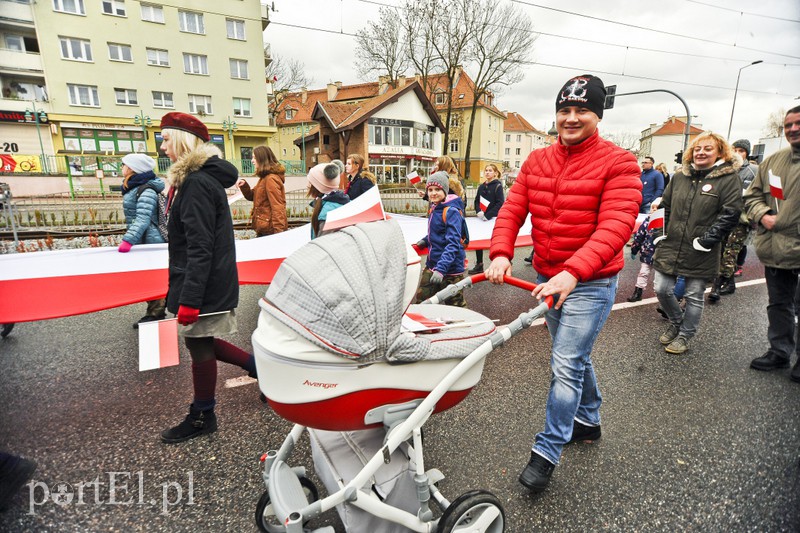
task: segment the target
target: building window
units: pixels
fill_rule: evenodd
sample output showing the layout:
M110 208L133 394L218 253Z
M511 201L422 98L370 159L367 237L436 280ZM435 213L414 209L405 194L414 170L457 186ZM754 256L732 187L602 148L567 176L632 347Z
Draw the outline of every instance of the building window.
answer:
M7 49L12 51L19 52L25 52L24 39L22 35L10 34L5 34L5 44Z
M242 20L230 19L226 19L227 36L229 39L246 40L245 31L245 22Z
M154 5L144 4L140 4L141 12L141 19L144 21L163 24L165 21L163 7Z
M65 13L85 15L84 0L53 0L53 9L56 11Z
M505 150L504 154L506 155L510 155L510 148L506 147Z
M287 149L285 148L283 148L283 155L286 156L287 154Z
M435 104L438 105L442 105L446 104L446 93L442 92L440 92L435 94Z
M521 134L516 136L516 140L517 142L521 142L522 138Z
M119 44L113 43L108 43L109 55L110 60L115 61L132 62L132 53L130 45Z
M190 113L195 113L199 115L207 115L213 113L211 102L211 96L188 94L189 102L189 109Z
M521 155L521 148L516 148L515 151L515 155Z
M234 59L229 59L230 68L230 72L231 78L240 79L249 79L248 72L248 63L246 60Z
M460 122L460 117L457 115L451 115L450 126L451 127L458 127Z
M285 118L288 120L290 120L294 118L295 114L295 110L290 108L287 108L285 111Z
M126 89L114 88L115 93L116 103L119 105L138 105L137 91L133 89Z
M146 51L147 57L147 61L148 65L169 67L169 54L167 50L156 49L152 48L147 48Z
M72 84L68 84L68 94L69 92L70 105L79 106L86 106L99 107L100 105L97 86L92 86Z
M205 34L204 25L203 14L199 13L179 10L179 23L181 31L186 32L200 34Z
M162 108L174 108L173 94L172 92L152 91L153 99L153 107Z
M183 53L184 63L184 72L188 74L209 75L208 69L207 56L201 55Z
M60 37L61 57L64 59L79 61L89 62L93 61L90 42L87 40L64 37Z
M124 0L102 0L102 12L105 14L124 17L126 16L126 12L124 2Z
M233 98L233 106L234 116L251 117L251 100L248 98Z
M452 152L458 152L459 150L459 142L457 139L453 139L449 142L450 146L449 151Z
M518 160L516 161L515 162L515 168L520 168L520 161Z

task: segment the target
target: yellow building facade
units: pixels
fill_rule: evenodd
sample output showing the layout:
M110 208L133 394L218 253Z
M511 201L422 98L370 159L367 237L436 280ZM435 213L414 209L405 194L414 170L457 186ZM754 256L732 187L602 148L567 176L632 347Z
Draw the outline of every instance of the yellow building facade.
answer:
M268 8L256 0L217 2L210 0L179 0L166 4L119 0L52 0L32 2L0 0L0 39L6 44L0 55L0 83L3 93L0 102L0 117L7 111L25 112L36 106L39 120L0 121L0 133L4 139L18 138L16 145L53 155L123 154L134 151L156 154L160 143L159 117L174 110L195 115L207 125L213 141L229 160L250 159L253 147L267 143L276 132L267 111L268 86L263 69L270 60L268 49L264 46L262 33L268 24Z

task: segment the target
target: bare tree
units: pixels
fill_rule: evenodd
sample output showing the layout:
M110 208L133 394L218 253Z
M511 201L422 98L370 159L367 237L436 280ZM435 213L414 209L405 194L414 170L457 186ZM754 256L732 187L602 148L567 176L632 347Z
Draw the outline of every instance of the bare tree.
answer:
M783 136L784 124L784 120L786 113L785 109L780 109L770 114L764 127L762 130L762 134L767 138L779 138Z
M400 17L403 33L403 42L410 65L414 70L414 74L419 75L421 87L430 100L433 100L433 92L436 85L429 79L432 72L441 71L441 62L435 51L434 41L443 37L436 30L437 13L436 0L407 0L397 9L405 15Z
M518 83L523 77L522 65L528 62L536 37L533 32L532 20L516 5L508 3L501 4L500 0L461 0L474 16L472 33L467 49L467 54L470 59L469 67L474 74L472 90L473 100L465 154L465 177L469 178L470 153L476 115L479 99L491 94L493 89Z
M381 7L379 11L379 18L378 22L358 31L357 35L356 54L357 59L356 68L360 75L366 79L372 79L376 73L389 75L390 84L395 85L398 78L408 70L409 62L405 47L403 43L404 31L401 15L398 10L388 7Z
M639 149L640 138L639 134L631 131L618 131L614 132L605 132L602 137L611 142L624 149L635 153Z
M313 79L306 75L304 63L296 59L279 56L273 56L272 62L266 67L265 72L267 81L273 83L273 90L277 101L280 101L280 96L288 92L293 92L298 90L303 87L308 87L313 83Z

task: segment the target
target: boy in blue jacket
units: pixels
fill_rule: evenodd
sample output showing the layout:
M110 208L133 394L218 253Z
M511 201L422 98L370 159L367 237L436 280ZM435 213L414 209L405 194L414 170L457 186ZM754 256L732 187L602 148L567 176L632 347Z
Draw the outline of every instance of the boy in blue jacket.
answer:
M426 187L430 202L428 228L428 235L417 243L418 248L428 248L427 260L416 296L416 301L420 302L430 297L447 285L456 283L464 278L466 253L463 244L465 236L464 203L458 195L449 194L448 175L445 171L434 172L428 179ZM462 292L442 302L448 305L467 307Z

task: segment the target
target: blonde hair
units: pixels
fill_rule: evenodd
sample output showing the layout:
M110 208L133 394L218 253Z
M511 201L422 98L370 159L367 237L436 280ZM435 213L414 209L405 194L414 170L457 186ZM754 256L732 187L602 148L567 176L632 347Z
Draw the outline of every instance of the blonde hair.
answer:
M485 166L484 170L485 172L485 169L490 167L494 169L495 175L495 179L499 178L501 174L499 169L496 164L492 163L490 163Z
M449 156L439 156L436 160L436 165L439 171L444 171L450 174L458 174L458 172L454 162Z
M169 128L164 128L161 132L169 132L173 152L178 160L201 145L205 143L203 140L191 133L181 130Z
M682 161L684 165L690 166L693 161L693 153L694 149L699 143L710 139L715 143L719 154L719 158L725 161L729 161L733 160L734 154L732 147L726 140L726 139L719 134L709 131L700 134L692 141L683 155Z

